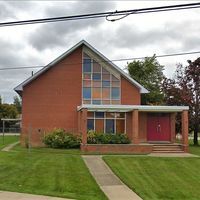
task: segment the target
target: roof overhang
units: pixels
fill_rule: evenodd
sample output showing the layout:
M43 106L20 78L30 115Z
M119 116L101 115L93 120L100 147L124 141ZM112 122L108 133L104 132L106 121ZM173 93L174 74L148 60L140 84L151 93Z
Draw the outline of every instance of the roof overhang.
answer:
M139 105L94 105L84 104L82 105L77 107L78 112L79 111L85 108L89 111L93 111L110 112L129 112L133 110L137 110L141 112L181 112L185 110L189 110L189 107L187 106L157 106Z
M133 79L126 73L116 65L107 58L92 46L87 42L84 40L82 40L60 56L51 62L43 68L37 72L32 76L27 79L16 87L14 89L17 93L21 95L22 91L23 91L23 87L35 79L42 74L48 70L53 66L59 62L64 58L70 54L75 50L81 46L84 45L91 49L93 51L98 55L104 60L107 62L114 68L125 78L131 83L137 87L140 91L140 93L149 93L149 91L136 81Z

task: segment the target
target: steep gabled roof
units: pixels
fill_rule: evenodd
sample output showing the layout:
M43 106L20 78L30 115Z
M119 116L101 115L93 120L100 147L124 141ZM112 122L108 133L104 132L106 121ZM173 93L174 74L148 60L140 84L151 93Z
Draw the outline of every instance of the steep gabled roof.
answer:
M99 56L106 62L107 62L115 69L125 78L131 83L140 89L140 93L148 93L148 90L143 87L143 86L133 79L126 73L121 69L113 63L107 58L97 50L93 47L87 42L84 40L82 40L60 56L51 62L43 68L34 74L34 75L27 79L16 87L13 89L17 92L20 93L23 91L23 87L34 80L35 79L39 76L44 73L49 69L73 52L75 50L81 46L84 45L90 49Z

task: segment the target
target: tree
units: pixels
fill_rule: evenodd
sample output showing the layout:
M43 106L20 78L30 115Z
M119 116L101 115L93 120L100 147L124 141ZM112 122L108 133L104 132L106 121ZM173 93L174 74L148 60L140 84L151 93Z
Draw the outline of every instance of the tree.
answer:
M0 106L2 103L2 97L0 95Z
M156 58L155 54L154 56L145 58L144 61L134 61L128 64L127 68L130 75L130 76L146 88L150 92L147 94L143 94L142 97L142 104L162 104L163 102L163 95L161 89L162 84L164 77L163 71L164 67L165 66L160 65Z
M163 91L165 95L165 100L168 105L184 105L189 106L189 117L190 131L194 131L194 145L198 145L198 134L200 130L200 58L199 58L194 61L193 62L189 60L188 62L189 66L184 67L180 63L177 67L176 73L174 78L172 79L165 79L163 83Z
M13 104L16 108L19 114L21 114L22 108L22 106L20 98L18 96L14 96L14 100Z

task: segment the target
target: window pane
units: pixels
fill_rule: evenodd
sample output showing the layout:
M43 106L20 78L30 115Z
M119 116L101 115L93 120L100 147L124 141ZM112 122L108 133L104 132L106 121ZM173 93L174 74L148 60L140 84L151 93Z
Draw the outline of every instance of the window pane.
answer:
M107 105L110 104L110 100L103 100L102 103L103 104Z
M93 80L101 80L101 74L99 73L94 73L93 76Z
M120 101L118 100L113 100L112 99L111 104L116 105L120 104Z
M90 59L90 57L86 54L84 53L83 57L85 58L83 59Z
M84 59L83 62L83 72L91 72L91 59Z
M86 99L91 99L91 88L83 88L83 98Z
M112 99L119 99L120 97L119 92L119 88L112 88Z
M103 66L102 68L102 73L109 74L111 72L107 71Z
M110 81L110 74L102 74L102 80L106 80Z
M94 118L94 112L88 112L87 115L88 118Z
M97 72L101 73L101 67L98 63L94 61L93 64L93 72Z
M116 118L125 118L125 113L116 113Z
M114 133L114 119L106 119L106 133Z
M119 87L120 86L120 82L118 81L113 81L112 84L113 87Z
M101 99L101 88L93 88L92 97L94 99Z
M110 87L110 81L103 81L102 84L103 87Z
M115 118L115 113L109 112L106 113L106 118Z
M83 79L87 79L91 80L91 74L89 73L84 73L83 78Z
M91 81L89 80L84 80L83 83L83 87L91 87Z
M113 75L112 76L112 81L118 81L120 80Z
M94 119L88 119L87 122L87 129L90 130L94 130Z
M100 133L104 133L104 120L102 119L96 119L95 122L95 131Z
M93 87L101 87L101 81L93 81Z
M83 104L91 104L91 100L83 100Z
M104 118L104 112L95 112L95 117L98 118Z
M99 105L101 104L101 100L94 100L93 99L92 104Z
M105 99L110 99L110 88L102 88L102 98Z
M118 120L120 119L116 120L116 133L125 133L125 120Z

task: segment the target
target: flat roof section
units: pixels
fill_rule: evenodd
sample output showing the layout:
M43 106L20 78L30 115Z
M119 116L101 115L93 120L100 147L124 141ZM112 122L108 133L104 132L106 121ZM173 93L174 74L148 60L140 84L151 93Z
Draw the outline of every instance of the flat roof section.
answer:
M82 108L86 108L89 111L113 112L128 112L133 110L137 110L143 112L181 112L184 110L189 110L189 107L187 106L158 106L140 105L96 105L84 104L82 105L77 107L77 109L78 111L84 109Z

